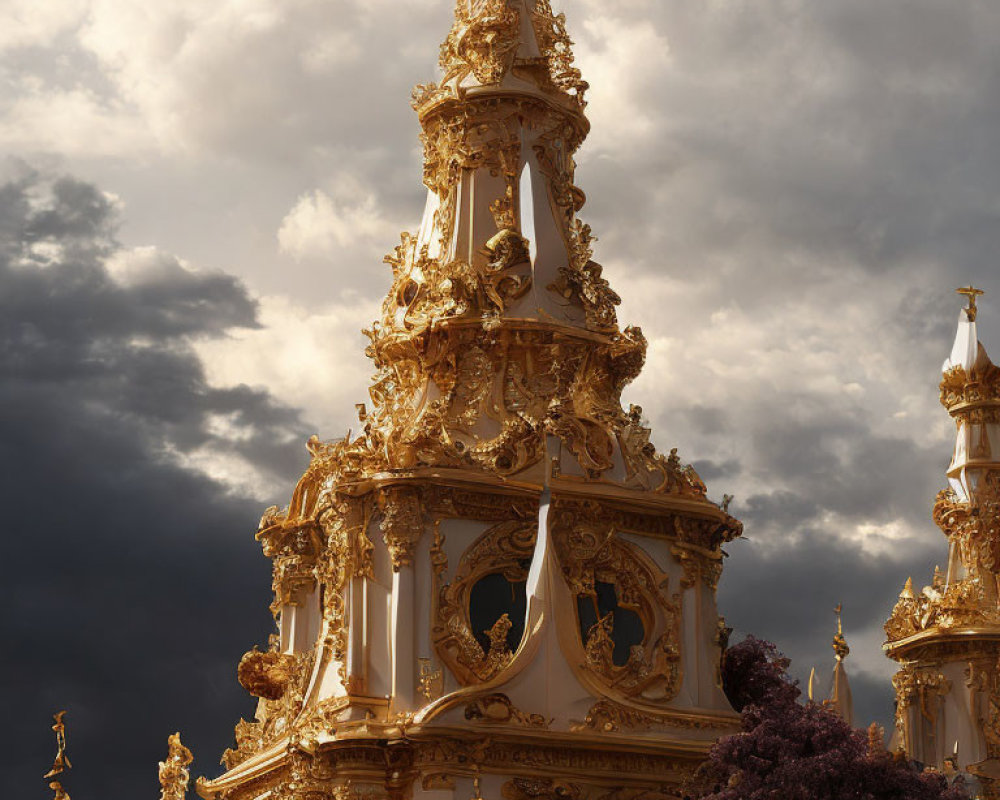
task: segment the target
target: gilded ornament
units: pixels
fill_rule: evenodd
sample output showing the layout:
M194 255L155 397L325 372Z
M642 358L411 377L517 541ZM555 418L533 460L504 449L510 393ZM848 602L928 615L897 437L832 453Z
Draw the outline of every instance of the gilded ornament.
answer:
M253 696L271 700L278 700L283 696L291 679L296 659L290 655L273 652L261 652L255 648L243 656L238 667L238 681Z
M379 499L379 506L382 516L380 525L392 562L393 570L397 572L403 567L411 565L416 545L425 529L422 511L422 503L419 493L413 489L393 488L382 492Z

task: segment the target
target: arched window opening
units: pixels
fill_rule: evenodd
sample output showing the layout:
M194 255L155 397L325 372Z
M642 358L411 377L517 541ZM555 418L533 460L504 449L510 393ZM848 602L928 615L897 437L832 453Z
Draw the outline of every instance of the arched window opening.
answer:
M595 581L595 595L579 595L577 599L580 630L583 643L588 652L602 650L611 652L611 659L614 666L622 667L628 662L633 646L642 645L645 639L645 631L640 616L635 611L619 605L616 586L611 583Z
M504 639L508 652L516 652L523 636L526 608L526 581L510 581L502 573L492 573L483 577L472 587L469 598L469 622L474 636L486 654L496 647L491 639L491 632L498 636L506 631ZM507 618L507 623L499 623L505 614Z

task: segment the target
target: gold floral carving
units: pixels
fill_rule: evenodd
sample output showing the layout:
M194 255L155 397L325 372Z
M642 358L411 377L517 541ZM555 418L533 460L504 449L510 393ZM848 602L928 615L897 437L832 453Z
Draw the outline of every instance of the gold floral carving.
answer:
M683 588L691 588L695 586L701 581L713 591L717 590L718 582L721 577L723 565L723 557L721 552L717 550L709 550L692 545L675 544L671 546L671 553L682 566L684 573L681 583Z
M537 42L540 58L518 58L517 53L522 31L520 14L505 0L460 0L456 4L454 24L440 50L440 65L444 75L439 84L428 84L417 86L413 93L414 106L419 110L461 93L466 78L472 77L483 86L497 86L512 70L531 81L544 93L562 97L579 111L586 105L584 96L588 86L575 66L571 40L566 30L564 14L555 15L548 0L538 0L529 12L529 21Z
M487 574L498 573L513 583L525 580L534 545L536 527L533 522L515 520L501 523L490 528L477 539L464 554L452 581L447 581L448 563L443 547L444 539L440 529L436 530L431 555L435 570L432 638L438 655L462 684L467 685L482 682L494 676L508 664L513 655L507 646L507 634L512 623L506 615L501 616L487 634L492 645L485 653L471 628L468 609L472 587Z
M617 326L615 308L622 301L602 276L602 267L591 260L581 268L569 267L560 268L559 279L547 288L562 296L567 302L577 305L585 311L588 324L594 330L614 330Z
M985 359L974 367L970 375L962 366L957 366L946 372L940 385L940 401L950 412L955 413L966 406L1000 402L1000 368Z
M404 566L409 566L412 562L415 547L425 528L422 510L422 502L419 492L411 488L395 487L381 492L379 500L379 507L382 515L381 528L392 563L393 570L397 572Z
M525 713L516 708L507 696L500 693L495 693L478 699L466 705L465 716L467 720L501 724L512 724L527 727L544 729L548 727L548 722L542 715Z
M506 0L486 0L475 5L462 3L457 3L455 23L448 37L441 47L440 65L445 74L441 84L445 85L454 80L459 83L471 72L481 84L498 84L511 69L520 39L520 15L508 6Z

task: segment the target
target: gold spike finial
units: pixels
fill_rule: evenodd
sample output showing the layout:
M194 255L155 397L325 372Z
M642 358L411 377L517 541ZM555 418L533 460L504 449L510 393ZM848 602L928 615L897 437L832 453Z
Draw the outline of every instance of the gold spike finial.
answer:
M833 640L832 646L835 652L838 661L842 661L849 654L850 650L843 634L842 625L842 604L838 604L834 610L837 617L837 633Z
M986 293L982 290L974 287L970 284L969 286L957 289L956 293L967 297L969 301L969 306L965 309L967 317L970 322L976 321L978 311L977 306L977 299Z

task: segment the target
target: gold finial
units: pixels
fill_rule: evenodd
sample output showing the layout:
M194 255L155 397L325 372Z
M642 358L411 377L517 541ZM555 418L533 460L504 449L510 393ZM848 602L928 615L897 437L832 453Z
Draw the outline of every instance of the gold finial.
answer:
M969 286L957 289L956 293L965 296L969 299L969 306L965 309L968 321L972 322L976 321L978 311L977 306L977 298L985 294L983 290L977 289L970 284Z
M69 795L63 788L59 780L54 779L68 769L72 769L72 765L66 754L66 742L64 717L67 711L63 710L53 715L54 722L52 729L56 736L57 752L51 769L42 777L49 782L48 787L54 791L54 800L70 800Z
M842 661L849 654L850 650L843 635L842 624L842 604L838 604L834 610L837 617L837 633L833 640L832 646L835 652L838 661Z

